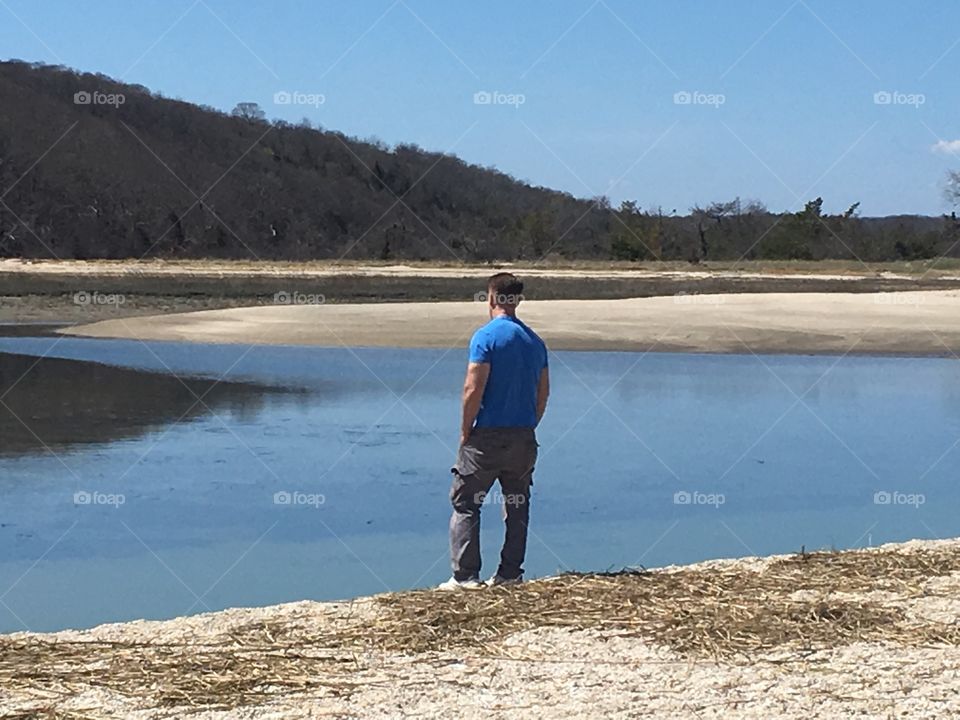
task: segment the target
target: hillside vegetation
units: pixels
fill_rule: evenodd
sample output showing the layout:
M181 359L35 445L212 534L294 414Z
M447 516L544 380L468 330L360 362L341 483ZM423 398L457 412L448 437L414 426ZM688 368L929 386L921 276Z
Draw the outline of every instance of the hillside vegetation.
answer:
M497 259L669 260L808 259L909 260L959 254L960 226L955 216L860 218L855 205L842 215L826 215L821 198L812 198L799 213L772 213L756 202L718 202L678 215L644 208L642 198L615 208L604 198L586 199L520 182L503 173L411 145L391 147L308 126L269 121L257 106L243 102L232 114L161 97L148 89L62 68L13 61L0 63L0 257L48 258L218 258L482 261Z

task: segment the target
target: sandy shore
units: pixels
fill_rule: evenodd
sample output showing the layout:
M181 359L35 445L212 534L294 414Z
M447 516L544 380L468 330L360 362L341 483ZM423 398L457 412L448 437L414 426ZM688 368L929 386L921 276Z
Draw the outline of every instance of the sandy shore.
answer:
M0 258L0 323L84 323L118 317L273 304L277 293L322 294L328 304L384 302L470 301L484 286L484 279L497 270L509 269L525 279L530 300L588 300L675 296L679 294L850 292L854 293L935 290L960 290L960 273L955 260L889 263L867 267L861 263L836 261L807 262L671 263L576 263L566 266L527 264L460 265L363 263L195 260L161 261L29 261ZM118 296L123 304L109 302ZM76 302L77 297L94 300Z
M883 293L827 293L697 294L615 300L530 300L521 305L521 316L538 330L554 349L784 353L884 353L930 355L960 354L960 290ZM465 345L472 330L485 321L485 304L478 302L379 304L322 304L319 297L300 296L301 303L112 319L68 328L64 333L83 336L218 343L451 348Z
M631 576L544 579L521 586L468 593L411 592L340 603L303 602L259 609L232 610L160 622L137 622L45 635L21 634L0 637L0 713L3 717L124 718L401 718L700 718L725 719L946 718L960 715L960 625L960 541L915 541L863 551L719 561ZM518 620L510 607L533 599L541 605ZM568 602L580 584L593 582L601 589L581 592L581 603ZM623 602L630 586L643 607ZM568 596L550 589L563 583Z

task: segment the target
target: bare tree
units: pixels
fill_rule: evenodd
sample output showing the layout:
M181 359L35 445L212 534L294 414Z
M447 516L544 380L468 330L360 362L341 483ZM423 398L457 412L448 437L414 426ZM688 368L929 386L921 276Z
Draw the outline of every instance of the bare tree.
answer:
M955 206L960 206L960 171L949 171L948 176L946 190L946 196L949 202Z
M258 104L253 102L242 102L237 104L231 113L233 116L255 121L262 121L266 119L266 114Z

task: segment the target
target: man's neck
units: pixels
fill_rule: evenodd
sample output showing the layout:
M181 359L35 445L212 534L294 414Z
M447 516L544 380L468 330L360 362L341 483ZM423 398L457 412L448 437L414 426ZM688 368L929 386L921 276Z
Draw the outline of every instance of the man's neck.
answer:
M498 307L493 309L491 316L491 319L496 319L504 317L511 318L516 318L516 311L512 312L500 307Z

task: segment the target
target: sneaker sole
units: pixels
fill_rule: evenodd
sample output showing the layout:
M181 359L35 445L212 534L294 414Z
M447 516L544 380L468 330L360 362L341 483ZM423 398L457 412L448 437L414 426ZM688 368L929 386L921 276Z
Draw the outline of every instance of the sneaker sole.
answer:
M451 585L437 586L435 589L439 591L475 591L484 589L487 586L482 583L475 585Z

